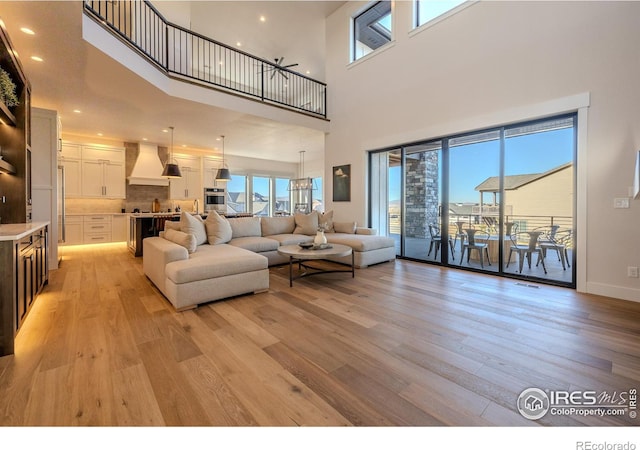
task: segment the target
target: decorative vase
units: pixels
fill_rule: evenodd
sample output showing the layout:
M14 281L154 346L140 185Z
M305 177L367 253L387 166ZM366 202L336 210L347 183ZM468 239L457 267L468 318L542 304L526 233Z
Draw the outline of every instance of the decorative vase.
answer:
M314 244L315 246L319 246L323 245L327 243L327 240L323 230L318 230L316 235L314 239Z

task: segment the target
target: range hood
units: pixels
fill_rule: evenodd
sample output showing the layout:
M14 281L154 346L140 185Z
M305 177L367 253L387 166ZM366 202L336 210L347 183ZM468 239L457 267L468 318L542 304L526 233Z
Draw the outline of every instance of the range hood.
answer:
M133 168L131 175L128 179L130 185L169 186L169 180L161 176L163 169L163 165L159 158L158 149L156 145L144 143L139 143L139 153Z

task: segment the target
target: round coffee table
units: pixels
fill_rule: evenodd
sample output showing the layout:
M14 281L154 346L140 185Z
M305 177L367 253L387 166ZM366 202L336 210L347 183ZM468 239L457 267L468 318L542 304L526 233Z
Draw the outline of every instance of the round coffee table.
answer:
M294 277L293 274L293 264L298 263L299 268L307 269L298 275L295 279L301 278L307 276L324 273L351 272L353 278L355 277L354 254L352 248L348 246L340 244L329 244L329 247L324 249L305 249L297 245L285 245L278 248L278 253L289 257L289 268L290 288L293 284ZM351 255L351 266L349 270L331 269L326 269L310 266L306 262L312 260L325 260L330 257L342 257ZM314 270L310 273L308 270Z

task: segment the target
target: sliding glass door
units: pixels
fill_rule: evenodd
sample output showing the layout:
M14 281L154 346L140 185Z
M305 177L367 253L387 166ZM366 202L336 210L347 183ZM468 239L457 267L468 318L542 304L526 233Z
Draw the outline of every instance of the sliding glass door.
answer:
M370 153L370 224L384 234L395 238L397 256L477 271L547 281L554 284L575 286L574 164L576 143L575 114L501 127L383 150Z
M500 184L500 131L494 131L478 133L449 139L449 221L449 229L457 256L455 263L460 266L469 267L479 270L495 272L499 270L499 238L498 225L500 206L499 188ZM495 190L489 193L487 187L495 187Z

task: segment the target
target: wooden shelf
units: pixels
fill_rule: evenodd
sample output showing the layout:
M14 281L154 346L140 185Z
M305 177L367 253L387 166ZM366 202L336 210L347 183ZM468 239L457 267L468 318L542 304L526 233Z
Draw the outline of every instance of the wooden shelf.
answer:
M0 120L6 124L14 126L16 126L16 118L14 115L3 102L0 102Z
M15 174L16 172L15 167L3 159L0 159L0 173L4 173Z

